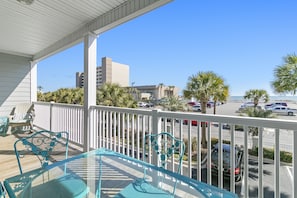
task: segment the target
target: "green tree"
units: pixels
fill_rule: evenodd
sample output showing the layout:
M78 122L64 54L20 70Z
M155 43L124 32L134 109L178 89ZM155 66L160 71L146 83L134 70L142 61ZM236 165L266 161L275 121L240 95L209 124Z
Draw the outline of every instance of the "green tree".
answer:
M119 84L111 83L104 83L99 89L97 93L97 103L98 105L111 106L122 107L135 108L137 107L137 103L134 99L132 93L131 95L131 90L127 89L129 88L120 87L120 85Z
M271 82L273 88L276 93L291 93L295 96L297 89L297 57L294 53L285 57L284 58L284 64L276 67L274 70L274 81Z
M265 118L274 118L275 116L272 111L268 110L258 109L260 108L247 107L249 108L244 109L241 115L244 116L252 117ZM248 132L253 136L258 136L258 127L248 127Z
M197 74L190 77L189 77L187 85L185 90L183 90L183 94L185 98L189 99L193 97L199 101L200 101L201 105L201 113L205 114L208 101L212 98L214 99L218 99L220 90L224 87L224 80L219 76L213 72L198 72ZM207 145L206 136L206 123L202 121L202 136L201 141L203 149L204 147L205 149Z
M181 100L177 97L173 96L169 97L168 98L168 102L162 104L162 106L166 109L170 111L184 111L186 107L186 104Z
M224 81L221 77L217 77L219 78L214 82L216 82L212 88L214 92L213 93L212 99L214 103L213 114L216 114L216 109L217 103L218 101L222 102L226 102L229 96L229 86L224 84L226 83Z
M81 88L62 88L52 92L48 92L44 93L38 92L37 98L38 96L38 101L50 102L53 101L58 103L77 104L83 104L83 89Z
M254 104L254 108L256 108L258 105L260 100L263 100L265 103L269 101L269 96L266 90L260 89L251 89L247 91L246 90L244 97L243 95L244 99L250 99L252 100Z

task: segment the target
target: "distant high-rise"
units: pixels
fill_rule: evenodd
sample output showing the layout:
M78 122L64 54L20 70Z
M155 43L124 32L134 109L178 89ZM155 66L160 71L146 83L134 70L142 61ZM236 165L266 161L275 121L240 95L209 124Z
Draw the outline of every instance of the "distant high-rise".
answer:
M102 60L102 65L97 67L96 70L96 86L99 87L103 84L107 82L110 83L116 83L123 87L128 87L129 85L129 66L127 65L114 62L112 62L112 59L107 57L103 57ZM84 85L84 73L82 72L77 72L76 75L76 87L81 87L81 89Z

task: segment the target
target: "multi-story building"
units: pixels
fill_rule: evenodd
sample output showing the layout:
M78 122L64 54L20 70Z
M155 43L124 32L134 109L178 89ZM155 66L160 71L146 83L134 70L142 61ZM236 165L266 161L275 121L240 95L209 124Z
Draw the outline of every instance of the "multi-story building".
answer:
M172 96L177 97L178 95L178 88L174 86L166 86L161 83L162 84L156 85L150 85L138 86L134 86L132 87L138 91L138 100L145 99L159 100L159 99L171 97Z
M112 62L112 59L107 57L103 57L102 60L102 65L97 67L96 70L96 86L99 87L104 83L108 82L109 83L116 83L123 87L125 87L129 86L129 66L127 65L114 62ZM77 72L76 75L76 87L83 87L84 85L84 73L82 72Z
M112 59L107 57L102 57L102 65L96 68L96 86L99 87L106 82L111 83L116 83L123 87L129 87L129 66L124 64L117 63L112 61ZM135 99L139 100L144 99L154 99L156 100L172 96L178 96L178 88L174 86L166 86L161 83L158 85L154 85L132 86L132 88L137 89L137 94L135 91ZM76 87L84 87L84 72L76 72Z

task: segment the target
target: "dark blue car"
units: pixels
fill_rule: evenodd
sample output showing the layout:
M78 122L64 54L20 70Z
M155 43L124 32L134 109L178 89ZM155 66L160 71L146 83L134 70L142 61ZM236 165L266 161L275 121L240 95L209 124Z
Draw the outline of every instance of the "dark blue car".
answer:
M243 174L243 151L240 147L236 146L234 151L235 157L235 167L234 171L235 177L235 181L237 182L241 181ZM223 153L222 157L223 163L223 175L230 178L231 173L230 166L231 168L230 159L230 145L228 144L224 144L222 145ZM218 160L219 154L218 150L219 144L215 144L212 150L211 159L212 173L217 175L218 173Z

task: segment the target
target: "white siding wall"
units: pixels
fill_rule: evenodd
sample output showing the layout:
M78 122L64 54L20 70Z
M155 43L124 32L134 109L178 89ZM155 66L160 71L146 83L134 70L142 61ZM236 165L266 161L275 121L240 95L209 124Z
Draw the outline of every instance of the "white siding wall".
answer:
M7 116L11 111L14 105L18 103L31 102L31 66L30 59L26 57L11 55L0 53L0 116Z

